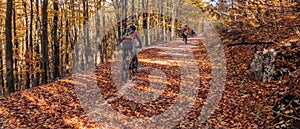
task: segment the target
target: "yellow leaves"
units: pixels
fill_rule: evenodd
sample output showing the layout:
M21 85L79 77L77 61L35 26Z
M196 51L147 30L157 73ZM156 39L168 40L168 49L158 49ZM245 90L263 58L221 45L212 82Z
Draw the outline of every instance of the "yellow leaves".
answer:
M232 15L233 15L237 14L237 10L230 10L227 14L231 16Z
M267 118L267 120L271 120L275 118L271 115L268 115Z
M246 22L247 20L247 18L243 16L242 17L241 16L239 20L243 22Z
M300 40L300 38L299 37L293 37L295 38L290 38L289 37L288 42L294 43L292 42L299 42Z
M0 114L8 113L9 110L8 109L4 107L0 107Z
M266 10L264 9L262 9L260 10L261 14L265 14Z
M294 15L290 15L288 16L287 17L287 18L291 19L295 19L299 16Z
M58 4L59 0L51 0L53 3L56 2L57 2Z
M289 5L291 6L297 6L299 4L296 2L294 2Z
M293 113L293 110L287 110L283 113L287 115Z
M283 120L278 123L280 125L286 122Z
M261 8L265 7L261 4L258 4L259 9L260 8Z
M149 124L146 129L151 129L151 126Z
M257 28L261 26L260 24L253 21L250 21L249 24L254 27Z

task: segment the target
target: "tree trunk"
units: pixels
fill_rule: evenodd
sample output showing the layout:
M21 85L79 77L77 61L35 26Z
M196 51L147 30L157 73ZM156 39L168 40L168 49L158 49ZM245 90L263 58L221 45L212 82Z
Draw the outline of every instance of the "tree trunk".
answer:
M66 68L63 68L67 65L65 63L65 59L64 55L66 55L65 51L62 50L67 49L67 47L64 47L65 45L63 40L61 39L63 38L65 33L63 32L67 30L67 29L66 27L64 31L64 21L67 21L67 18L65 14L68 12L66 11L65 13L64 4L61 4L61 9L60 13L61 12L60 18L59 22L60 20L60 26L57 28L59 28L58 33L58 37L59 49L58 47L59 52L58 57L59 55L59 60L58 75L59 73L58 77L60 78L64 76L65 74L65 73ZM66 39L66 34L65 37ZM65 20L64 18L65 16Z
M36 36L37 34L36 39L36 47L35 45L36 52L35 56L38 56L40 53L40 41L39 39L41 38L40 29L41 31L40 27L40 23L39 10L39 1L41 0L36 0L36 26L35 26L37 31L36 34L37 32ZM36 80L34 84L32 85L35 86L36 86L40 84L40 72L36 72L36 78L35 78ZM35 67L37 68L41 67L39 62L36 62L36 63ZM39 56L38 58L40 58ZM33 54L34 56L34 53Z
M48 31L47 33L48 27L48 16L47 12L48 6L48 0L44 0L43 2L42 9L42 71L43 69L42 76L42 82L43 84L47 83L48 79L48 74L49 68L48 63L49 65L48 47Z
M30 56L30 60L33 60L33 0L30 0L30 27L29 42L29 47L31 55ZM33 82L34 76L32 73L31 78L30 78L26 78L26 88L30 88L30 79L31 79L31 82ZM29 70L32 71L34 66L33 66L32 62L29 67ZM29 71L28 73L30 74Z
M135 19L136 21L135 17L136 18L134 15L135 9L135 5L134 7L135 0L132 0L132 16L131 17L133 22L135 23Z
M157 11L158 20L157 24L158 26L157 31L157 35L158 43L161 43L162 42L162 38L163 38L161 34L162 32L162 27L163 29L162 24L162 13L163 15L162 10L162 4L163 4L162 0L157 1L159 2L157 8L158 6L158 13Z
M53 2L53 7L55 12L54 13L53 20L52 37L54 43L53 54L53 68L54 66L53 73L53 78L56 80L59 76L60 78L59 69L59 60L60 52L59 48L60 44L58 40L57 34L58 24L58 10L59 12L58 2Z
M13 31L14 29L13 33L14 37L13 41L14 39L14 44L16 49L19 49L19 43L17 37L16 21L16 10L14 6L16 5L13 5ZM14 66L15 64L14 69L15 72L14 77L15 75L14 80L16 88L16 90L20 90L19 87L18 82L19 84L19 78L18 65L18 61L17 59L13 59L14 61ZM17 56L19 52L17 51L15 51L15 53ZM27 24L24 25L27 26Z
M3 69L4 71L3 65L2 54L2 50L3 46L2 48L2 43L1 41L0 48L0 83L2 90L1 89L2 96L3 94L5 91L4 92L5 86L4 88L5 84L4 86L4 80Z
M6 85L8 89L9 94L10 93L15 91L14 82L13 65L13 59L12 42L12 18L13 2L12 0L8 0L6 4L6 28L5 32L6 38L6 81Z
M83 13L84 17L84 34L85 54L84 52L85 57L84 57L86 62L85 62L84 66L84 70L87 69L88 69L92 66L89 65L93 64L91 59L93 59L92 55L90 54L91 52L89 37L89 25L88 20L89 14L88 16L89 8L89 4L88 2L90 1L83 0L84 14Z
M96 44L98 44L98 48L100 56L100 63L104 63L104 59L102 49L102 45L100 37L100 23L101 25L100 20L100 10L99 10L101 6L101 2L99 1L97 1L97 5L96 20L96 35L95 39L96 37L95 41L96 39ZM117 17L118 19L118 16Z
M124 18L124 29L128 28L127 27L127 23L128 17L127 15L128 9L127 4L128 6L128 0L122 0L123 5L122 8L123 6ZM123 20L122 19L122 21L123 21Z
M27 53L26 54L26 58L29 59L29 55L28 51L29 53L29 49L28 34L28 26L27 28L28 24L27 9L27 5L25 0L23 2L25 17L25 24L26 28L25 33L26 37L25 35L26 45L26 49ZM26 71L26 89L30 88L30 81L29 66L30 68L29 60L24 61L26 62L26 68L27 66ZM21 90L20 88L19 90Z
M66 76L70 74L69 69L68 65L69 67L69 52L72 52L68 49L70 49L69 46L69 32L70 34L69 29L69 20L68 15L69 15L67 10L66 12L66 16L64 17L68 18L66 20L66 24L65 22L66 26L66 44L65 42L66 48L65 63L65 67L64 65L65 71L66 71L64 76Z
M71 21L73 28L72 26L73 34L74 36L72 41L70 45L71 45L71 50L73 50L76 52L73 52L71 56L72 58L72 69L71 69L74 74L78 69L78 65L79 66L77 61L78 59L78 47L75 46L75 44L77 41L77 26L75 26L76 19L71 19ZM72 16L70 17L76 17L76 15L74 11L71 12ZM74 5L75 4L75 0L71 0L71 5ZM71 6L71 10L75 10L75 6ZM80 28L80 25L79 26Z
M106 39L107 41L107 35L105 34L102 41L103 41L102 44L103 42L102 49L102 53L104 60L103 62L107 61L107 52L108 54L107 49L107 44L106 46L107 42ZM102 17L103 27L104 28L106 27L106 23L105 25L106 20L105 17L107 16L103 13Z
M175 7L176 5L175 4L171 4L171 40L174 40L175 26ZM174 0L171 0L171 3L174 3Z
M148 12L144 12L143 15L143 26L145 38L145 47L148 47L149 45L148 41L149 43L148 29L149 31L148 27L148 24L149 20L148 19L148 15L149 13ZM142 7L143 9L148 8L148 1L147 4L147 8L145 5L145 0L142 0Z
M119 12L117 12L116 15L117 22L117 26L118 40L121 40L122 38L122 34L121 29L122 31L121 25L122 27L122 21L121 16ZM121 1L117 0L116 0L115 5L116 3L116 9L119 9L120 7L119 2Z
M79 49L76 45L78 36L77 28L81 28L81 25L77 26L75 25L77 20L78 19L73 19L73 23L72 21L73 25L74 35L74 39L72 43L71 44L72 51L73 50L75 51L72 56L72 62L73 60L72 65L73 73L80 71L80 63L78 62L79 60ZM72 17L75 17L80 15L79 12L77 16L75 12L72 12ZM74 6L75 2L75 1L73 0L71 1ZM80 10L80 6L77 6L78 10ZM75 10L75 8L73 5L73 10Z

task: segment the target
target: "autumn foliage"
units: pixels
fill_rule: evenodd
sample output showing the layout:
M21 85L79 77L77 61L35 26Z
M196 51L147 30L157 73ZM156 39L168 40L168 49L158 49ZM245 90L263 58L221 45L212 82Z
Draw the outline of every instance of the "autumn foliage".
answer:
M108 124L94 122L86 113L79 100L74 88L75 84L86 88L82 83L90 84L92 78L96 77L97 87L89 91L98 90L108 102L114 110L124 115L136 118L150 117L161 114L167 110L178 96L181 82L180 77L179 64L175 62L163 63L167 60L172 60L172 56L156 54L163 52L159 47L167 47L174 44L179 49L182 40L160 42L156 39L163 38L158 31L150 32L149 28L161 28L172 30L175 35L181 23L171 18L161 17L153 13L138 15L138 17L149 18L137 22L141 28L148 28L144 31L148 46L153 46L140 52L138 56L141 68L132 80L139 82L134 88L143 91L149 90L150 84L149 75L154 67L166 73L166 80L155 80L159 85L166 85L165 90L157 100L143 104L131 101L122 96L118 93L111 76L112 71L110 59L121 31L121 24L109 31L109 35L101 39L92 40L102 40L99 46L99 59L95 61L101 63L94 68L85 69L69 77L72 67L72 56L75 43L79 38L79 33L85 33L83 27L89 15L94 13L105 5L102 0L95 0L92 10L88 10L89 3L85 1L78 3L72 0L62 5L59 9L62 13L57 13L57 8L48 10L50 24L53 29L48 30L52 35L49 41L50 48L50 62L57 65L57 67L50 65L49 81L55 81L36 87L32 87L41 83L41 74L43 70L41 66L41 18L38 11L42 8L30 2L22 2L15 0L14 7L18 9L23 8L22 13L17 13L17 20L26 17L26 23L15 24L14 32L19 32L12 35L14 43L13 58L16 62L14 71L17 90L29 88L29 89L5 95L0 98L0 127L9 128L117 128L117 125L103 126ZM210 86L212 66L203 39L196 37L190 38L188 44L194 55L198 64L197 69L200 75L199 80L200 84L193 108L174 128L192 129L201 128L300 128L300 22L299 1L291 0L274 0L270 1L262 0L232 0L226 1L222 0L216 1L212 0L208 3L201 0L187 0L184 4L191 4L201 9L203 13L208 15L220 37L225 50L226 60L226 79L225 88L220 101L214 113L203 123L199 123L200 113L206 101ZM261 78L256 78L255 70L251 70L251 65L254 61L256 53L269 51L274 52L274 70L270 81L265 81ZM5 76L4 61L1 57L5 54L0 47L0 72L1 76L0 81L3 94L7 90ZM168 0L166 5L171 9L180 5L179 3L172 5L173 0ZM143 7L148 6L150 0L139 1ZM29 19L27 15L34 12L39 16ZM88 96L85 98L96 101L99 99ZM35 11L26 12L30 5ZM119 6L118 0L112 3L115 7ZM95 23L101 22L99 17L95 17ZM102 14L101 19L112 18ZM5 16L1 15L0 20L4 22ZM115 17L119 18L124 15L120 13ZM0 6L4 7L5 2L1 1ZM56 1L50 1L51 5L55 5ZM19 26L25 25L29 26L23 29ZM129 8L121 8L122 11L127 10ZM24 71L19 67L25 66ZM51 25L58 22L58 26ZM146 66L153 68L142 68ZM1 12L6 11L1 8ZM0 30L4 30L3 25Z

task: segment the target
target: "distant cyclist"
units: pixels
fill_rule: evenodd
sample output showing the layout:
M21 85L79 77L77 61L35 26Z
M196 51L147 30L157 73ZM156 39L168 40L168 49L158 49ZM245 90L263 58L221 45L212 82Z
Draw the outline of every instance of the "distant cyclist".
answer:
M142 48L142 43L139 35L137 31L135 26L133 25L131 25L126 31L125 29L125 33L122 41L122 45L123 61L126 58L128 50L129 51L130 51L133 58L132 60L137 60L136 51L135 40L136 38L139 44L138 48Z
M183 40L186 45L187 43L187 38L189 33L187 25L185 25L182 31Z

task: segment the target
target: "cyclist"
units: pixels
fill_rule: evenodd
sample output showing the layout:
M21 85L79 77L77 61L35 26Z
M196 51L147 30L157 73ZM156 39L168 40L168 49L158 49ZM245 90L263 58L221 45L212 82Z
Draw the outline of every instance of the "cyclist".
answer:
M187 25L185 25L182 31L183 40L185 43L186 45L187 43L187 38L188 34L189 34Z
M132 62L137 61L137 56L135 45L135 40L136 38L139 44L138 48L142 48L142 43L139 35L137 31L135 26L133 25L131 25L126 31L125 29L125 33L122 41L122 45L123 61L127 56L127 52L130 51L133 58L132 57Z

